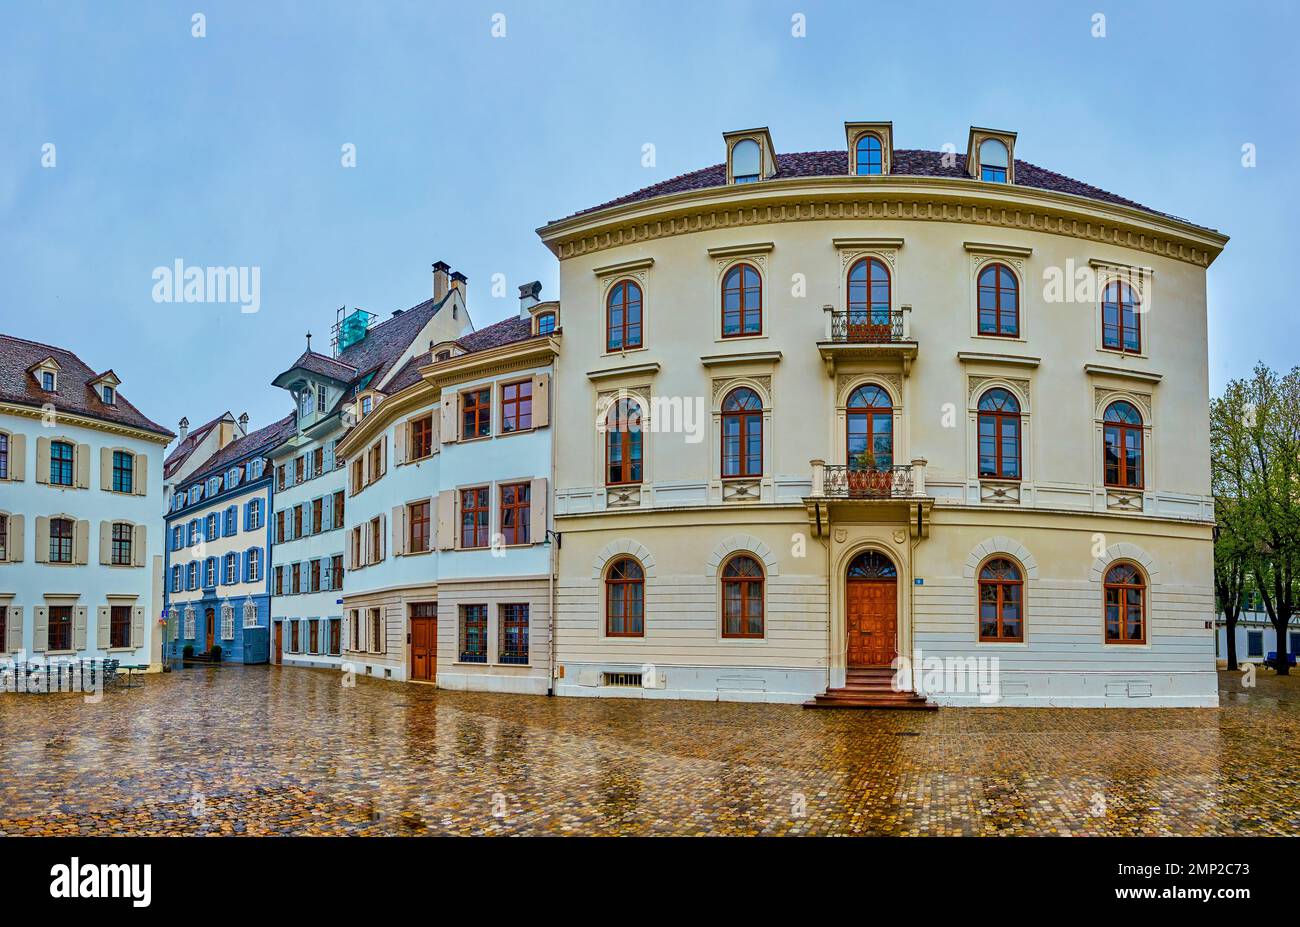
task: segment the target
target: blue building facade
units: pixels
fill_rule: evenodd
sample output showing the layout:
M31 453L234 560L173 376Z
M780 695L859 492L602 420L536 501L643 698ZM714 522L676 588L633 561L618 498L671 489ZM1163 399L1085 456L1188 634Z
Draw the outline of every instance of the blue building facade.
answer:
M165 580L168 627L164 656L175 663L191 655L210 662L267 663L270 656L270 612L272 473L266 454L293 431L293 415L267 427L235 439L175 487L166 518L166 551Z

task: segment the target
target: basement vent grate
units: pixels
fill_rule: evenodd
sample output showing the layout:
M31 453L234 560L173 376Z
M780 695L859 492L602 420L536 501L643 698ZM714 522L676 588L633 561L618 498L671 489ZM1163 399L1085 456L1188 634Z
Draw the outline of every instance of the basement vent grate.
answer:
M611 673L607 672L603 674L603 680L602 685L610 687L634 687L638 688L642 687L642 673Z

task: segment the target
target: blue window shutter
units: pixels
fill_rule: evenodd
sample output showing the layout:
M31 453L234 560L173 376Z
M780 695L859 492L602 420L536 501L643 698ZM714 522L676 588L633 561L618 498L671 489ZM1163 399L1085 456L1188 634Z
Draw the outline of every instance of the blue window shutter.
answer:
M251 582L251 559L249 550L242 553L242 577L245 582Z
M303 532L304 536L312 534L312 526L311 522L312 514L312 505L310 501L304 504L303 527Z
M244 525L243 525L245 532L252 529L250 517L251 513L251 507L249 503L245 503L243 507L243 519Z
M323 451L323 473L330 473L334 468L334 452L332 442L325 444Z

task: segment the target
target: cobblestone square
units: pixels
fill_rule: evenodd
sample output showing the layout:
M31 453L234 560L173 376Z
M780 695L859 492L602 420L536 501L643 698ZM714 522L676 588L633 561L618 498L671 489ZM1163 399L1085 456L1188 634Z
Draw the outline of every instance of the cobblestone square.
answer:
M1221 709L946 709L935 713L818 711L775 705L529 697L451 691L364 679L349 689L331 672L259 666L193 669L148 677L143 688L109 692L99 705L72 695L0 695L0 835L226 834L925 835L1211 835L1300 833L1295 744L1300 740L1300 680L1260 672L1256 689L1243 689L1237 674L1220 673Z

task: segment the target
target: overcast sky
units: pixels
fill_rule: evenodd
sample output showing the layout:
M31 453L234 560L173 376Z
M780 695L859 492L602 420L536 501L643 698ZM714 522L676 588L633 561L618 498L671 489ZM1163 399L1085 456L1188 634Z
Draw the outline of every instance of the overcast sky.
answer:
M71 348L96 370L115 368L129 400L172 430L183 414L196 424L227 409L265 425L291 405L269 381L300 353L308 329L324 351L338 306L360 306L385 316L431 295L430 263L440 258L468 275L470 312L479 328L517 310L517 285L540 278L544 297L557 294L557 266L533 231L544 222L723 158L722 131L767 124L779 152L842 148L845 119L892 119L897 148L964 148L970 124L1015 130L1018 157L1230 234L1228 249L1209 271L1211 385L1216 390L1260 359L1284 369L1300 361L1293 290L1300 100L1294 66L1297 5L1086 2L864 4L859 2L469 2L6 2L0 12L0 331ZM260 310L252 315L231 304L155 302L154 268L241 264L260 269ZM1255 145L1257 167L1242 167L1242 145ZM806 38L791 36L795 13L806 16ZM494 274L505 275L506 297L490 294ZM344 145L355 145L356 168L342 167ZM1105 38L1093 38L1093 14L1105 16ZM193 37L195 12L205 15L206 37ZM642 166L644 144L655 145L656 166ZM493 37L494 14L504 14L505 36Z

